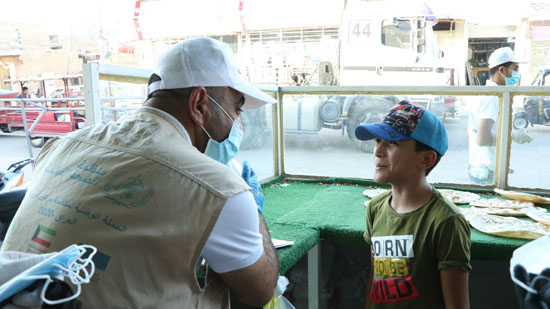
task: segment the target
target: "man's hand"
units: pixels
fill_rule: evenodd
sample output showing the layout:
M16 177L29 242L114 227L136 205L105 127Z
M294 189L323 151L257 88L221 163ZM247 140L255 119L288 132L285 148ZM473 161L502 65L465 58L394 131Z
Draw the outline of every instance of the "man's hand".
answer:
M245 180L252 190L252 193L256 202L258 211L263 214L262 208L263 204L264 197L262 193L262 188L257 179L256 173L254 171L249 165L247 161L244 161L242 169L242 178Z

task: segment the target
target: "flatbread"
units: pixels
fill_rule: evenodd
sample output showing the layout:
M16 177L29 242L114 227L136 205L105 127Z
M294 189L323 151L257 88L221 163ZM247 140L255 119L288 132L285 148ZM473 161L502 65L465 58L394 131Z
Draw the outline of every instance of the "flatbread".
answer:
M525 220L521 220L513 217L506 217L491 215L477 215L470 218L470 224L476 229L484 233L506 237L526 239L536 239L545 235L550 234L550 227L540 223Z
M530 212L527 212L527 216L536 221L545 225L550 226L550 213L540 213L532 211L528 211Z
M496 188L495 187L494 191L499 194L514 200L525 201L532 202L538 204L550 204L550 198L538 196L533 194L521 192L504 190Z
M537 214L542 214L546 213L547 209L540 207L530 207L517 209L509 208L499 208L477 207L469 207L465 208L460 208L462 213L469 222L469 217L476 215L481 215L485 214L505 216L520 217L526 217L529 215L526 213L531 212Z
M369 197L369 198L373 198L378 195L386 192L390 190L387 189L377 188L373 189L366 189L363 191L363 195Z
M467 204L473 201L480 199L479 195L471 192L463 191L448 189L438 189L439 192L445 197L452 201L453 203L458 204Z
M462 214L468 222L470 222L472 217L484 214L483 212L479 211L482 208L468 207L463 207L465 208L460 208L460 210Z
M470 202L470 205L478 207L495 208L508 208L517 209L530 207L534 207L534 204L532 202L528 202L513 200L497 198L490 198L486 199L482 198L475 201Z
M483 209L486 214L495 215L505 216L520 217L528 217L527 213L529 212L541 214L539 213L546 213L547 209L540 207L527 207L525 208L516 209L510 208L477 208L479 209ZM476 208L478 207L473 207Z

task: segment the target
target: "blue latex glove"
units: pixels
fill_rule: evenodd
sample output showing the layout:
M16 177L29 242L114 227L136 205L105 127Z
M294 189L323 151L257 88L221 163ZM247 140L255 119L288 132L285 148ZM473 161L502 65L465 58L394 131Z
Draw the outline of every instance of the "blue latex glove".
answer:
M242 178L245 180L252 190L252 193L256 202L258 211L263 214L262 208L264 197L262 193L262 188L257 179L256 173L254 171L249 165L247 161L244 161L242 167Z

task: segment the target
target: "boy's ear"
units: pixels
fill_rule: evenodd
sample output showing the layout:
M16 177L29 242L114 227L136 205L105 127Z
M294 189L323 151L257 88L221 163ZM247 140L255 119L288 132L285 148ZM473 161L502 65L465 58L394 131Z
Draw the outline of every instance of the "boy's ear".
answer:
M424 150L426 151L422 151L418 154L422 157L420 157L419 166L422 170L426 170L432 167L435 163L437 159L437 154L435 151L431 150Z

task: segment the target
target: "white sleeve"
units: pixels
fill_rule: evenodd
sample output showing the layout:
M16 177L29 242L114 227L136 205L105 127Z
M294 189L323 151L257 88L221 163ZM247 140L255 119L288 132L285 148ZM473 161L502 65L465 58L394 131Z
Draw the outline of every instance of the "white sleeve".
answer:
M477 118L481 120L482 119L491 119L495 121L496 122L498 117L499 103L498 97L490 96L492 97L485 97L481 102L479 107L478 112Z
M236 195L229 199L223 208L213 229L206 243L201 255L206 261L210 268L219 273L223 273L247 267L255 263L262 255L264 251L263 246L263 238L259 231L259 217L256 204L251 191L246 191Z

